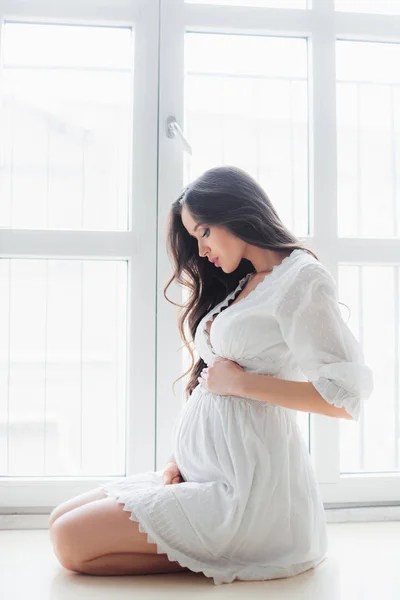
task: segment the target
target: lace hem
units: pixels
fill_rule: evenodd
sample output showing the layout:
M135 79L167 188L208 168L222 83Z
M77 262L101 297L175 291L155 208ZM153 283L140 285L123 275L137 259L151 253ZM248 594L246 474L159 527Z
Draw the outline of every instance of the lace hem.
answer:
M216 570L212 571L206 567L199 561L182 553L176 549L172 549L159 539L156 533L151 534L147 528L143 524L143 520L138 516L139 510L134 510L128 506L128 500L122 498L122 494L111 488L106 488L102 487L103 491L110 497L114 497L118 503L122 505L123 510L131 513L129 519L138 523L138 528L140 532L146 534L148 542L156 545L158 554L166 554L170 562L178 562L180 566L185 567L196 573L202 573L208 578L213 579L215 585L220 585L223 583L232 583L236 578L235 574L227 578L222 575L220 576L216 575ZM174 533L164 520L157 520L158 530L160 534L165 533L174 538Z
M156 545L158 554L166 554L169 561L175 562L195 573L202 573L208 578L212 579L215 585L220 585L226 583L232 583L236 580L243 581L257 581L279 579L292 577L314 568L326 558L326 554L306 562L294 564L287 567L281 567L274 565L265 566L261 565L234 565L231 573L227 574L226 569L210 568L200 561L168 546L165 542L160 540L159 534L164 533L172 538L176 537L175 533L164 519L155 519L159 533L152 532L143 524L144 520L141 515L139 505L137 505L135 510L128 506L128 498L123 499L123 494L109 486L101 489L109 496L115 498L118 503L122 505L123 510L131 513L129 519L138 523L139 532L146 534L148 542Z

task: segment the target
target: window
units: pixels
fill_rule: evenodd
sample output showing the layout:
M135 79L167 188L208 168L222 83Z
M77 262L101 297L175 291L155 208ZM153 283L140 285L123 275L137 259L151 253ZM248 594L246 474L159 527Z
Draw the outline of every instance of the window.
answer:
M382 14L387 14L400 15L400 4L398 0L335 0L335 6L338 11L359 13Z
M4 26L2 145L3 160L0 183L2 194L0 209L0 225L19 229L126 230L128 226L128 209L131 154L130 150L133 64L132 60L133 32L131 28L97 27L6 22Z
M266 7L284 9L307 9L307 0L235 0L184 0L188 3L193 4L201 4L223 6Z
M359 423L297 412L297 421L307 442L325 503L377 501L399 497L400 480L390 475L398 471L399 385L399 295L398 270L400 265L399 224L399 154L398 78L397 71L400 25L396 16L381 14L377 20L343 12L335 0L313 0L305 10L287 10L287 5L257 7L239 2L173 2L168 25L161 20L161 115L176 117L186 143L177 137L165 145L161 136L159 194L162 207L177 196L184 185L212 166L233 164L246 170L262 184L285 224L314 250L336 279L342 316L361 345L367 363L374 371L375 391L364 405ZM178 349L180 344L162 344L172 329L161 324L159 344ZM172 395L158 399L163 419L167 413L161 405L171 404ZM159 442L166 449L170 440L160 430ZM182 372L180 364L174 372Z
M41 2L1 4L0 184L0 506L53 506L66 498L87 491L108 479L155 467L155 387L156 265L152 257L156 243L158 32L158 2L144 3L140 0L118 0L108 9L96 0L87 0L78 8L62 2L47 6L46 16Z
M400 61L400 44L390 44L347 41L337 41L337 109L338 131L338 183L339 235L347 237L394 237L400 235L400 135L400 75L397 66Z
M0 425L1 429L0 472L2 476L49 476L116 475L125 473L126 341L126 293L127 271L125 261L92 261L33 259L1 259L0 264L0 284L1 362Z
M339 287L342 291L342 299L351 309L349 325L355 336L361 340L367 363L373 367L374 377L374 395L357 424L347 421L340 422L340 469L342 474L369 473L391 473L400 471L399 452L399 387L397 381L400 325L398 303L400 291L399 266L349 265L339 267Z
M307 44L305 39L250 36L187 33L185 40L185 128L193 147L192 157L185 153L185 183L192 180L210 167L226 164L236 164L248 172L263 185L274 202L281 217L300 235L308 235L308 131L307 98Z
M262 184L284 223L319 256L337 281L341 313L362 346L367 364L373 368L375 389L358 423L298 412L297 421L309 449L325 503L390 501L399 497L400 327L399 307L400 229L400 83L399 79L400 17L396 2L357 0L251 0L120 0L47 3L45 13L41 2L17 3L1 2L0 143L0 507L48 507L100 485L105 479L162 468L170 455L174 424L183 404L184 379L172 386L188 364L176 323L177 309L164 300L163 289L172 272L165 250L166 216L185 184L212 166L233 164L246 170ZM168 294L176 303L182 299L180 287L171 285ZM173 116L181 132L171 137L168 124Z

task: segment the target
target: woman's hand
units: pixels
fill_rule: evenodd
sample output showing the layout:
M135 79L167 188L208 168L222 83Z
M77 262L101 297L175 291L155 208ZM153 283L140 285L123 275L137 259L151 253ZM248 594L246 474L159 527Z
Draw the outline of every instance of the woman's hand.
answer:
M240 380L241 376L244 371L236 362L221 357L217 357L211 366L203 369L199 378L198 379L199 382L206 390L219 395L237 395L238 384Z
M172 461L168 462L163 472L163 481L165 485L181 483L183 479L181 474L176 463Z

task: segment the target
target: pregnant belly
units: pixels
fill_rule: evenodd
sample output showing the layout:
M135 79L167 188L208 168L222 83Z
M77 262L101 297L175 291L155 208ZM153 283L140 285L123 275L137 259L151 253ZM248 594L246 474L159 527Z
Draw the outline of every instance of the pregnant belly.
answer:
M183 477L187 481L209 481L221 479L222 475L220 464L216 450L216 439L221 438L222 433L219 423L218 411L215 402L216 396L198 386L184 406L174 430L173 449L174 456Z
M256 468L262 462L269 461L268 456L274 449L276 438L281 438L281 443L287 443L287 418L271 406L259 403L253 404L245 399L236 397L216 395L199 386L194 391L182 411L175 427L173 444L175 459L185 480L190 481L204 481L221 480L233 483L237 481L238 473ZM282 435L278 434L281 428Z

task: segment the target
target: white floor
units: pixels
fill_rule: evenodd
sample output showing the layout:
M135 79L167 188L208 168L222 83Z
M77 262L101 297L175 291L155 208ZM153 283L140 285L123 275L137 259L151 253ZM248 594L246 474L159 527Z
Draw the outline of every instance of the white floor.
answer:
M395 521L365 523L328 523L329 541L329 555L316 569L289 579L260 582L236 582L214 586L212 581L201 574L185 573L140 576L98 577L79 574L68 571L61 567L53 553L48 530L0 530L0 600L95 600L169 599L190 598L195 595L197 600L208 599L211 592L218 599L235 599L247 592L252 599L285 600L353 600L358 597L362 600L398 600L400 596L400 521Z

